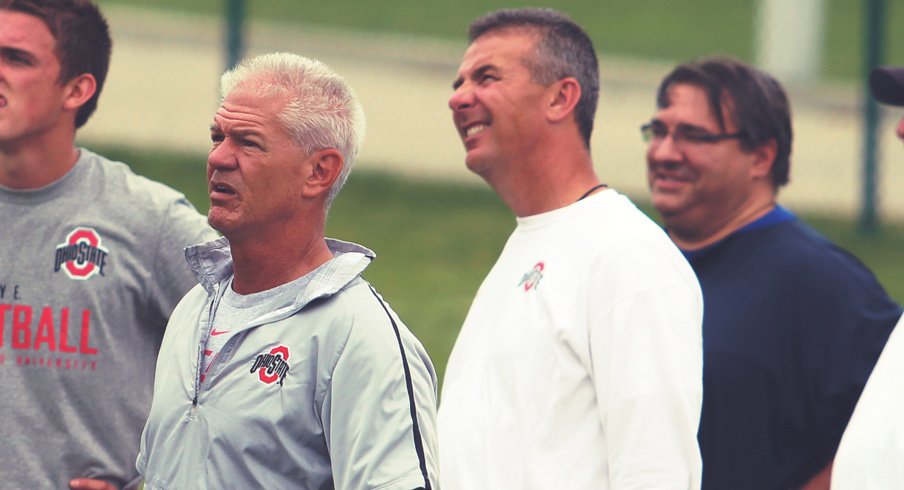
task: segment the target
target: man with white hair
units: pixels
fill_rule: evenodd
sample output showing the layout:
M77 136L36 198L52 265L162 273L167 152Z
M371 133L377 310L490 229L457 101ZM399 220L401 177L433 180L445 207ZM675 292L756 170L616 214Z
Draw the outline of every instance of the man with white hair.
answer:
M153 404L142 438L137 465L148 489L181 488L335 488L428 489L436 486L435 372L423 347L376 291L360 275L374 257L373 252L359 245L323 237L328 207L347 177L364 134L364 117L360 104L346 82L321 63L297 55L280 53L251 58L221 77L222 102L211 126L212 147L207 168L211 206L207 220L225 237L188 249L186 256L200 283L182 299L171 317L158 361Z

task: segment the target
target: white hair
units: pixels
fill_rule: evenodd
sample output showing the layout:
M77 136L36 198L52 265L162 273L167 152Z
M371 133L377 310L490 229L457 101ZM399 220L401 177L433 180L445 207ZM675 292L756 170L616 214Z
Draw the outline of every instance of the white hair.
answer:
M291 53L269 53L245 60L221 76L221 99L225 99L233 90L246 88L256 91L268 92L285 98L285 105L278 117L296 144L308 155L321 149L334 148L343 156L344 164L339 176L329 191L327 202L327 209L347 180L364 137L366 124L363 109L357 97L349 85L342 78L321 62Z

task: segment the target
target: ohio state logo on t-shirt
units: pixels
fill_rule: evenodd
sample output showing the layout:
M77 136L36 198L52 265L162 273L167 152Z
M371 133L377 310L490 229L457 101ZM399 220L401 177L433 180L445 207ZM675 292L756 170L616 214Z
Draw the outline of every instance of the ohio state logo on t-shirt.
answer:
M106 266L108 257L108 250L102 246L101 237L95 229L87 227L77 227L67 235L63 243L58 244L55 253L54 272L64 271L69 278L76 280L85 280L95 275L105 276L104 270Z
M528 272L523 275L519 283L519 286L523 286L525 292L535 289L539 286L539 284L543 277L543 272L545 265L543 261L539 261Z
M280 345L270 349L268 353L262 353L258 355L253 363L250 373L258 373L259 380L266 384L271 384L278 381L278 385L282 386L284 379L291 366L287 362L290 356L288 347L284 345Z

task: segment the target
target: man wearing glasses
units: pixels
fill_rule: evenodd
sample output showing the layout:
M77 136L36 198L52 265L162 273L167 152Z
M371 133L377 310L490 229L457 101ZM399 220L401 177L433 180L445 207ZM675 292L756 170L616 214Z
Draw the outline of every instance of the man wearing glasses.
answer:
M780 83L767 74L733 59L705 59L677 66L659 85L655 117L641 128L648 145L647 166L652 203L662 217L670 237L685 254L697 275L704 294L704 398L699 437L703 463L703 489L751 489L828 488L831 464L843 431L871 370L902 310L858 259L843 251L775 202L779 188L788 182L792 136L789 103Z

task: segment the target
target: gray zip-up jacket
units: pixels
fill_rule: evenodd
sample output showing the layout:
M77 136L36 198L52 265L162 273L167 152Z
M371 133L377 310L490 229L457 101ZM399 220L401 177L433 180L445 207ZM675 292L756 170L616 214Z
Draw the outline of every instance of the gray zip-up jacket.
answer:
M146 489L230 488L381 489L435 488L438 477L435 419L436 403L436 375L425 349L393 311L360 275L374 257L373 252L359 245L327 239L335 258L311 273L311 279L299 288L292 305L272 311L234 330L201 382L200 363L217 305L232 275L232 261L227 239L223 238L186 249L186 257L201 282L182 299L170 318L158 360L151 412L142 436L137 468L144 477Z

